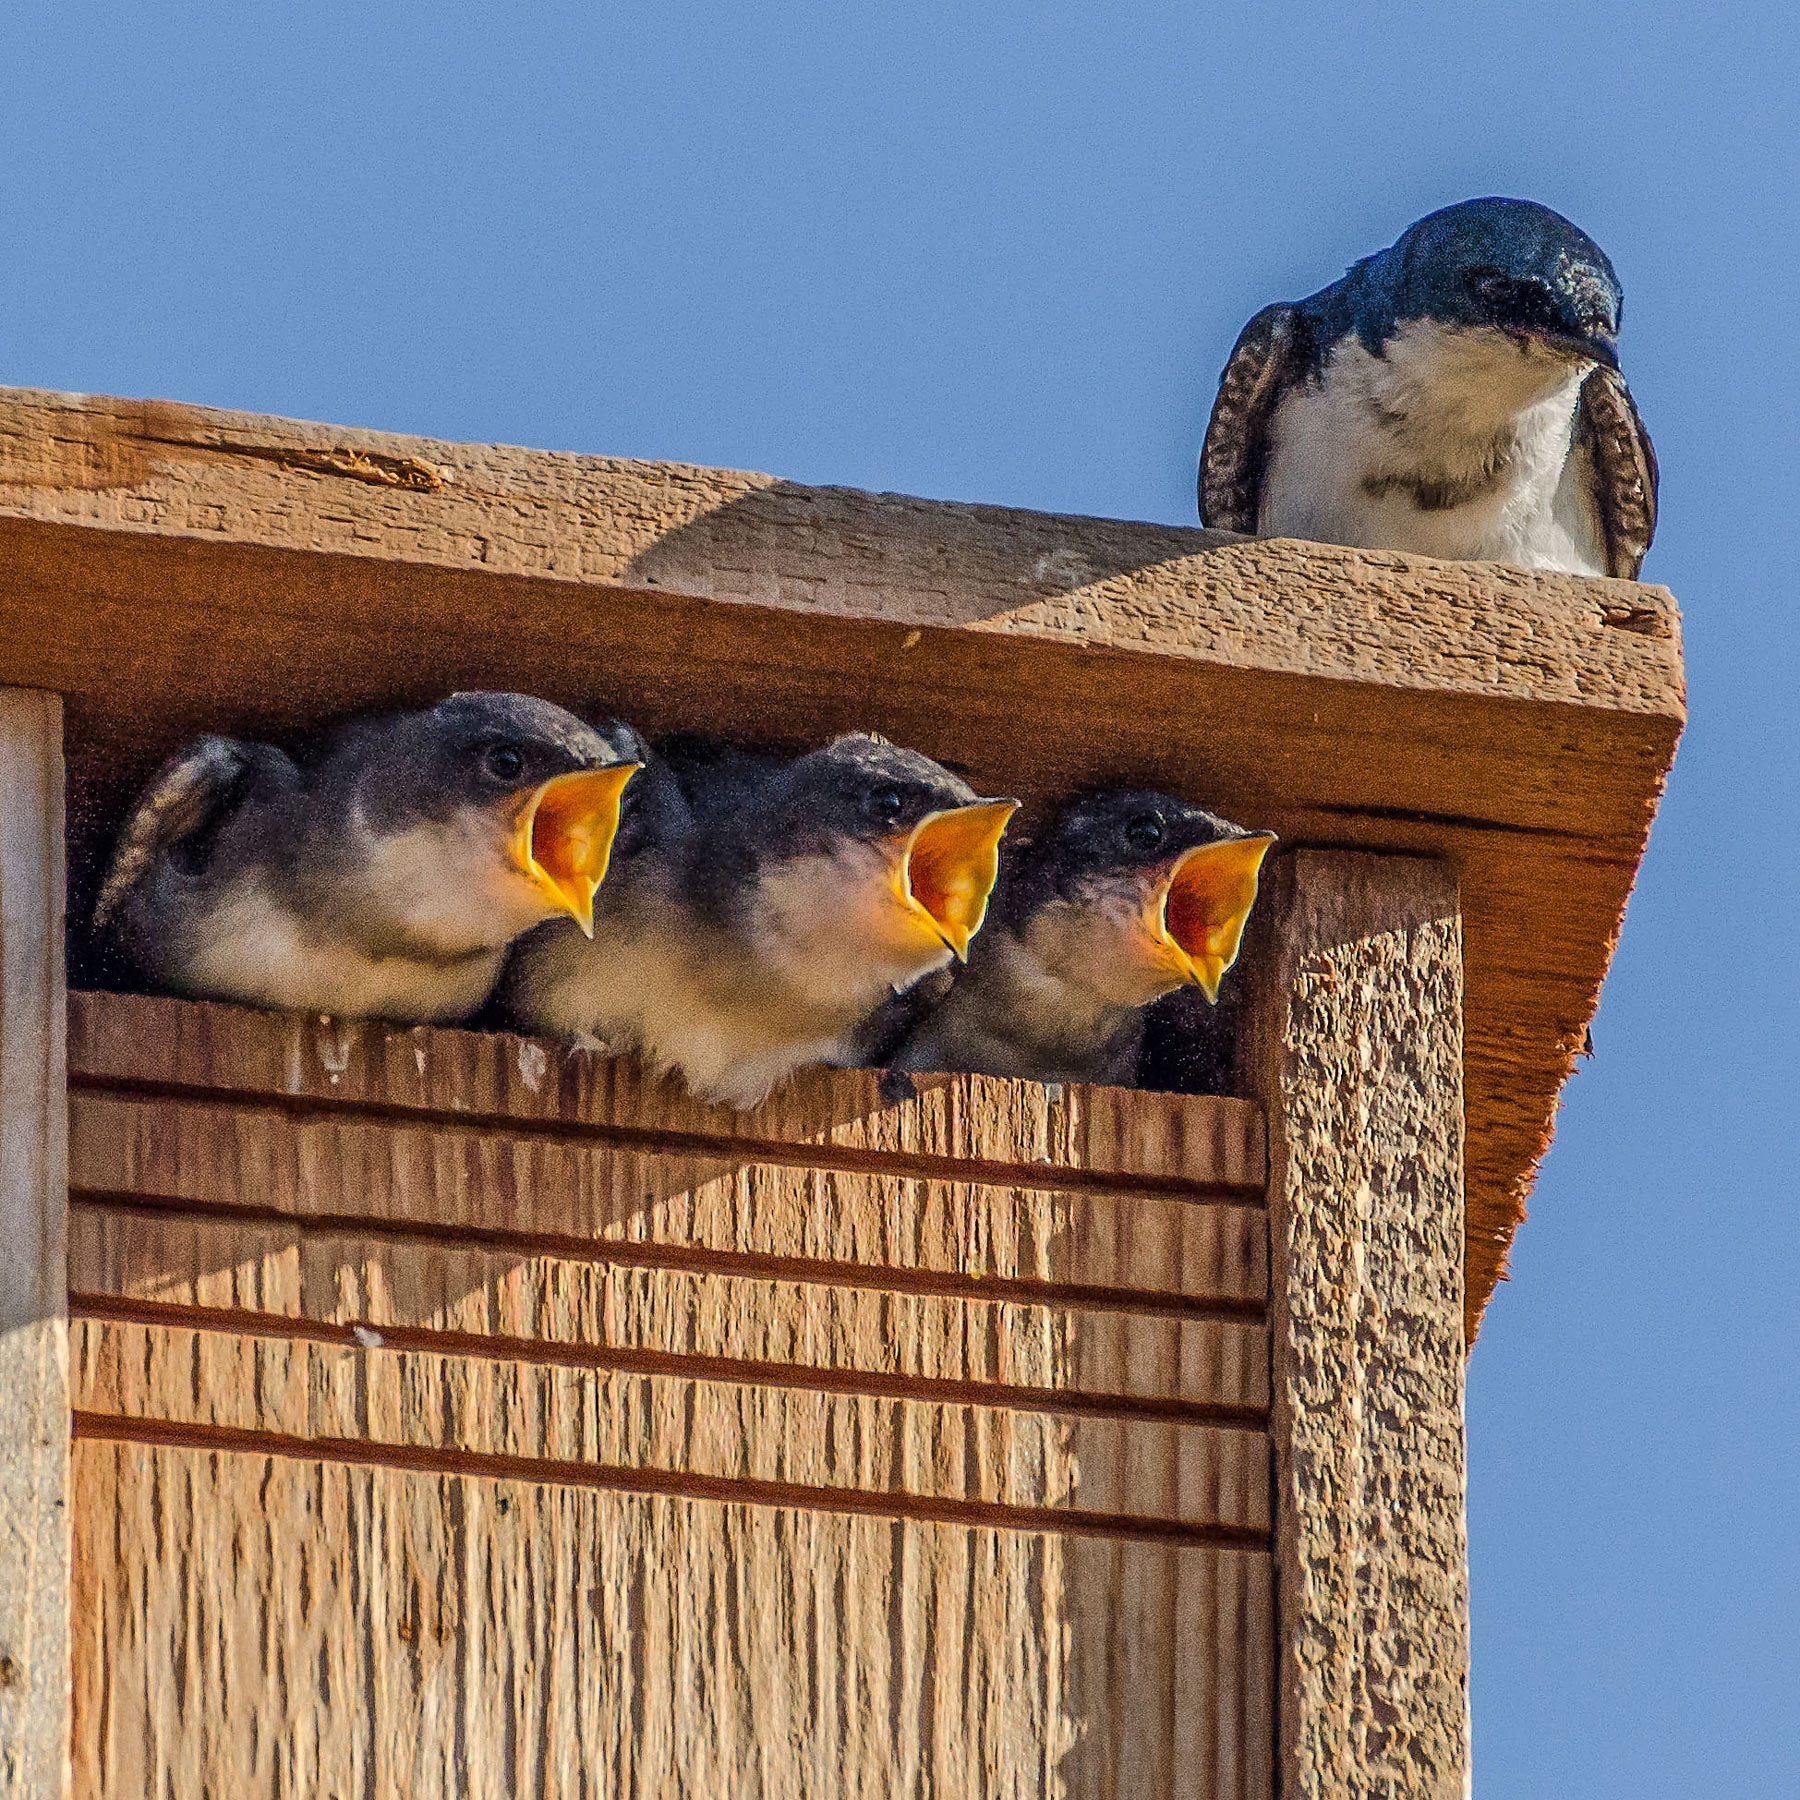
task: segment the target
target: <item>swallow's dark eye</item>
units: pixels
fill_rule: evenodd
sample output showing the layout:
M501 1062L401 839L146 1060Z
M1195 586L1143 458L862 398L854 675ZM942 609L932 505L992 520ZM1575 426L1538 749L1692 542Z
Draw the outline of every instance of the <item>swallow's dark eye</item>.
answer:
M1124 827L1125 841L1131 849L1139 851L1153 850L1161 843L1164 833L1164 826L1161 817L1153 812L1133 816Z
M864 802L865 815L874 822L882 824L892 824L898 820L905 807L904 798L898 789L890 787L881 787L873 790L866 795Z
M525 759L521 751L514 746L502 744L490 747L486 752L483 760L487 772L499 780L508 781L516 780L523 772Z
M1547 328L1556 322L1558 306L1548 284L1538 280L1513 278L1496 269L1471 270L1466 279L1473 294L1489 318L1496 324L1523 327Z

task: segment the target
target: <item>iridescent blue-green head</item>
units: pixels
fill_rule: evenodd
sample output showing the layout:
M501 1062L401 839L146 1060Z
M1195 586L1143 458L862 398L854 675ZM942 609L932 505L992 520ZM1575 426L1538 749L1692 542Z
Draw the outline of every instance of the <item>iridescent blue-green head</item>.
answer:
M1360 338L1373 353L1406 321L1429 320L1457 327L1495 329L1525 344L1533 343L1615 369L1623 298L1615 271L1602 249L1568 219L1535 202L1489 196L1447 207L1418 220L1391 247L1355 265L1338 288Z

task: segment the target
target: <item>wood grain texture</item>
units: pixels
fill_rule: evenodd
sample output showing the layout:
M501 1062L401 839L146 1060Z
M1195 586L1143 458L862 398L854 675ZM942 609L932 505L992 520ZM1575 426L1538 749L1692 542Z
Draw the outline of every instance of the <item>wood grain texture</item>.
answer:
M911 1170L965 1179L987 1176L1058 1184L1205 1194L1234 1191L1260 1197L1267 1172L1261 1110L1251 1102L1000 1080L979 1076L921 1076L915 1098L890 1102L872 1072L808 1069L749 1111L705 1105L672 1080L650 1077L634 1059L606 1057L547 1040L441 1028L403 1030L374 1022L336 1021L138 995L77 993L70 1006L70 1074L78 1084L150 1083L226 1096L307 1098L404 1124L403 1113L469 1118L571 1128L563 1141L722 1151L732 1161L758 1158L859 1170Z
M929 1085L917 1100L887 1107L862 1075L847 1072L798 1086L785 1120L746 1114L755 1138L707 1140L682 1105L672 1114L682 1130L658 1136L631 1067L546 1043L453 1031L324 1026L241 1009L111 995L75 995L71 1010L70 1182L77 1191L177 1206L261 1211L289 1230L330 1227L415 1245L469 1248L477 1241L499 1256L696 1269L865 1288L1231 1317L1259 1317L1269 1278L1259 1190L1264 1154L1259 1109L1247 1102L1155 1096L1156 1113L1186 1120L1145 1149L1144 1168L1093 1169L1081 1123L1132 1097L961 1077ZM623 1140L605 1135L621 1113L637 1127Z
M1269 876L1249 1064L1269 1107L1278 1583L1281 1592L1280 1791L1343 1800L1374 1794L1458 1800L1467 1792L1468 1613L1464 1423L1461 941L1454 874L1421 860L1306 852L1278 859Z
M82 1632L75 1656L77 1792L413 1793L1159 1795L1268 1800L1273 1739L1265 1143L1254 1103L1132 1095L946 1078L892 1105L860 1074L820 1076L746 1116L697 1107L621 1063L538 1041L451 1031L350 1027L186 1002L91 993L70 1008L71 1297Z
M1103 1308L839 1284L701 1270L595 1263L543 1254L522 1255L280 1222L143 1210L80 1200L70 1210L69 1278L76 1295L330 1326L339 1342L360 1326L420 1350L436 1339L505 1340L507 1356L586 1358L584 1366L714 1375L725 1365L756 1365L758 1378L849 1392L924 1392L926 1387L1004 1390L1019 1404L1154 1412L1213 1406L1267 1412L1268 1336L1260 1318L1208 1319L1129 1310L1125 1301Z
M55 694L0 689L0 1761L0 1795L7 1800L51 1800L67 1791L69 1772L69 1586L70 1580L64 1065L62 708Z
M198 729L277 734L353 706L434 699L452 687L519 686L574 705L616 708L652 730L681 725L788 742L866 726L969 765L981 786L1035 800L1079 782L1122 779L1187 790L1288 842L1436 855L1458 868L1465 919L1469 1139L1468 1330L1493 1287L1599 988L1684 715L1679 619L1664 591L1627 583L821 489L721 471L432 442L177 406L9 391L0 406L0 677L65 692L74 724L75 894L85 905L106 836L138 781Z
M513 1245L548 1239L559 1249L666 1246L718 1256L839 1266L814 1270L821 1279L884 1268L919 1269L945 1275L1200 1297L1220 1292L1215 1280L1254 1281L1260 1220L1242 1205L1207 1206L1149 1195L1102 1195L1052 1188L1048 1169L1031 1187L657 1153L472 1130L453 1117L403 1128L367 1118L303 1117L216 1100L171 1100L81 1092L71 1098L71 1179L81 1189L272 1209L285 1216L355 1218Z
M1269 1574L1266 1556L605 1493L129 1445L77 1444L83 1506L78 1534L77 1790L85 1796L275 1794L421 1800L464 1795L690 1797L694 1800L872 1800L926 1793L1000 1800L1108 1800L1125 1795L1265 1800L1270 1791L1268 1713Z
M358 1439L377 1452L387 1447L461 1450L480 1456L665 1473L676 1489L716 1494L725 1483L808 1488L827 1509L837 1494L885 1497L898 1517L917 1499L1038 1512L1066 1509L1099 1521L1153 1520L1260 1535L1269 1529L1268 1441L1260 1428L1227 1429L1172 1420L1037 1412L1021 1394L1005 1406L813 1390L736 1380L598 1371L253 1335L254 1320L236 1317L237 1330L79 1320L72 1327L71 1395L76 1408L100 1414L279 1434L297 1439Z

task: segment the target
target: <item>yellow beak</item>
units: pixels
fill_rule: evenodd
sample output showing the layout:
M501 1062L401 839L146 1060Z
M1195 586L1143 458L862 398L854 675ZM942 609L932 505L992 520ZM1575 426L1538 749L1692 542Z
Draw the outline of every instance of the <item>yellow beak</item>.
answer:
M969 943L981 928L999 868L999 841L1020 802L1001 800L978 802L929 814L916 826L900 852L892 878L901 903L924 918L958 960L966 960Z
M1276 839L1271 834L1198 845L1177 858L1156 901L1155 936L1172 953L1186 980L1200 987L1210 1003L1216 1003L1222 978L1236 960L1246 924L1257 894L1261 864Z
M641 764L621 763L555 777L525 794L516 816L510 850L515 865L559 911L568 913L587 936L592 939L594 897L604 879L618 828L623 791Z

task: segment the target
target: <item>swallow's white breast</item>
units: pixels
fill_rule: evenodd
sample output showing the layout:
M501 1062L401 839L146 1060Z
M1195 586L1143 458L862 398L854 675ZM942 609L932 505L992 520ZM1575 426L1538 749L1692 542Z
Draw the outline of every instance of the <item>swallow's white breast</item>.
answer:
M633 1050L658 1069L677 1071L697 1096L737 1107L752 1106L802 1066L839 1061L851 1054L851 1034L896 985L905 986L949 962L951 952L904 913L877 854L852 845L837 855L793 859L769 869L746 900L742 932L721 932L699 924L683 906L635 908L628 919L602 911L593 943L560 926L529 940L515 972L513 1006L530 1027L563 1033L590 1032L616 1050Z
M1581 385L1590 367L1491 330L1467 330L1419 320L1402 326L1377 358L1352 337L1338 346L1319 381L1286 394L1275 410L1258 530L1267 535L1604 575L1605 543L1593 508L1591 466L1573 440Z

